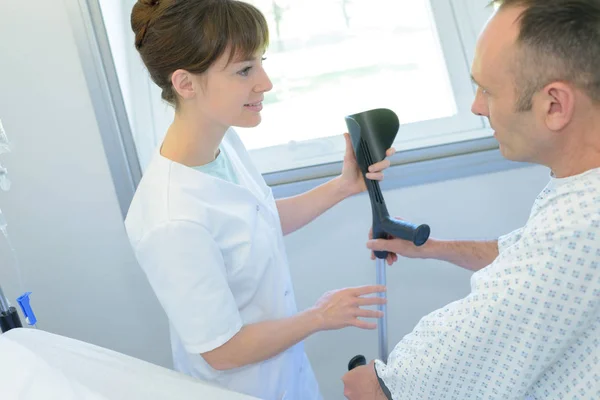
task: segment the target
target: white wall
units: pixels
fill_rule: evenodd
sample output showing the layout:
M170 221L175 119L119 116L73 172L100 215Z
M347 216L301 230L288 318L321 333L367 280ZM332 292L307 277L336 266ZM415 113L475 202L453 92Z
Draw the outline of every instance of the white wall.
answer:
M171 365L166 319L135 262L127 242L92 106L63 3L31 0L27 3L0 1L0 117L13 144L13 153L0 156L0 162L8 167L13 186L9 193L0 192L0 208L7 217L10 235L19 256L27 290L33 290L32 302L39 318L39 328L103 346L166 366ZM542 168L525 168L386 192L386 201L391 212L417 222L427 222L432 226L433 234L440 237L491 238L517 227L525 221L534 197L547 181L547 171ZM309 307L325 290L374 282L374 264L369 259L364 244L371 216L367 196L363 195L349 200L327 213L312 225L286 238L299 307ZM396 342L413 327L421 316L467 293L469 273L437 262L403 260L388 271L389 297L390 343ZM349 358L360 352L371 358L376 357L377 333L347 330L318 334L307 341L308 352L320 381L325 399L342 399L340 380ZM0 282L13 302L20 293L6 242L0 236Z
M32 303L39 319L40 328L104 346L165 365L170 363L166 320L135 262L127 242L116 197L82 69L63 1L30 0L26 2L0 1L0 116L13 146L13 153L0 156L2 162L8 169L13 185L9 192L0 192L0 206L8 221L9 233L18 254L27 289L33 292ZM6 242L0 235L0 282L13 303L23 289L18 286Z

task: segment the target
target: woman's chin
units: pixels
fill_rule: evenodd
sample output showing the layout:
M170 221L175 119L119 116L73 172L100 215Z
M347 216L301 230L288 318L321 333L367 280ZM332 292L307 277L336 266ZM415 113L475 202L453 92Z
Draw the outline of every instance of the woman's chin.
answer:
M252 128L257 126L261 123L262 119L259 113L252 117L254 118L244 118L243 120L237 121L233 124L232 125L237 127L244 128Z

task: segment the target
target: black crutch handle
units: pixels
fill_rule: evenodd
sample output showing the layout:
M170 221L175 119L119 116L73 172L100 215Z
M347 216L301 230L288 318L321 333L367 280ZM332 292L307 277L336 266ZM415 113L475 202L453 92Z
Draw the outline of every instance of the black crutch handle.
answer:
M349 371L359 366L363 366L366 365L366 358L362 355L357 355L350 360L348 364L348 371Z
M389 235L412 242L415 246L421 246L429 239L430 227L425 224L417 225L390 217L389 213L378 181L371 180L366 178L369 166L385 159L387 149L391 147L393 143L400 126L398 118L393 111L386 109L374 109L345 117L346 123L350 135L353 148L359 166L363 175L370 199L373 216L372 230L374 239L387 239ZM375 251L375 256L380 259L387 258L387 251Z

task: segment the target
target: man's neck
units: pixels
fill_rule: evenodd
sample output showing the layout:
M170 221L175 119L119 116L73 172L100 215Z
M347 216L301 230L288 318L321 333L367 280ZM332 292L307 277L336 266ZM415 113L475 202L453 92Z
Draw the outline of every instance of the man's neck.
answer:
M555 166L550 166L554 177L559 178L564 178L581 174L585 172L596 168L600 168L600 152L587 152L587 153L578 158L574 159L562 160L562 162Z
M558 150L554 161L548 164L556 178L563 178L580 174L592 169L600 168L600 118L593 116L597 118L590 117L590 119L584 122L583 126L575 127L571 127L571 132L564 132L565 139Z

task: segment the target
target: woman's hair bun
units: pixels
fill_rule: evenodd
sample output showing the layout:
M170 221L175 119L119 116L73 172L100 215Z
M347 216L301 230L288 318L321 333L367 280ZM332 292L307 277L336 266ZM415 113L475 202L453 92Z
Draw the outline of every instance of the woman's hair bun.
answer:
M160 0L138 0L138 3L140 3L147 6L156 6L159 4Z
M133 30L135 34L135 45L137 49L140 49L142 45L150 24L154 22L157 18L155 10L160 5L160 0L138 0L133 8L131 21Z

